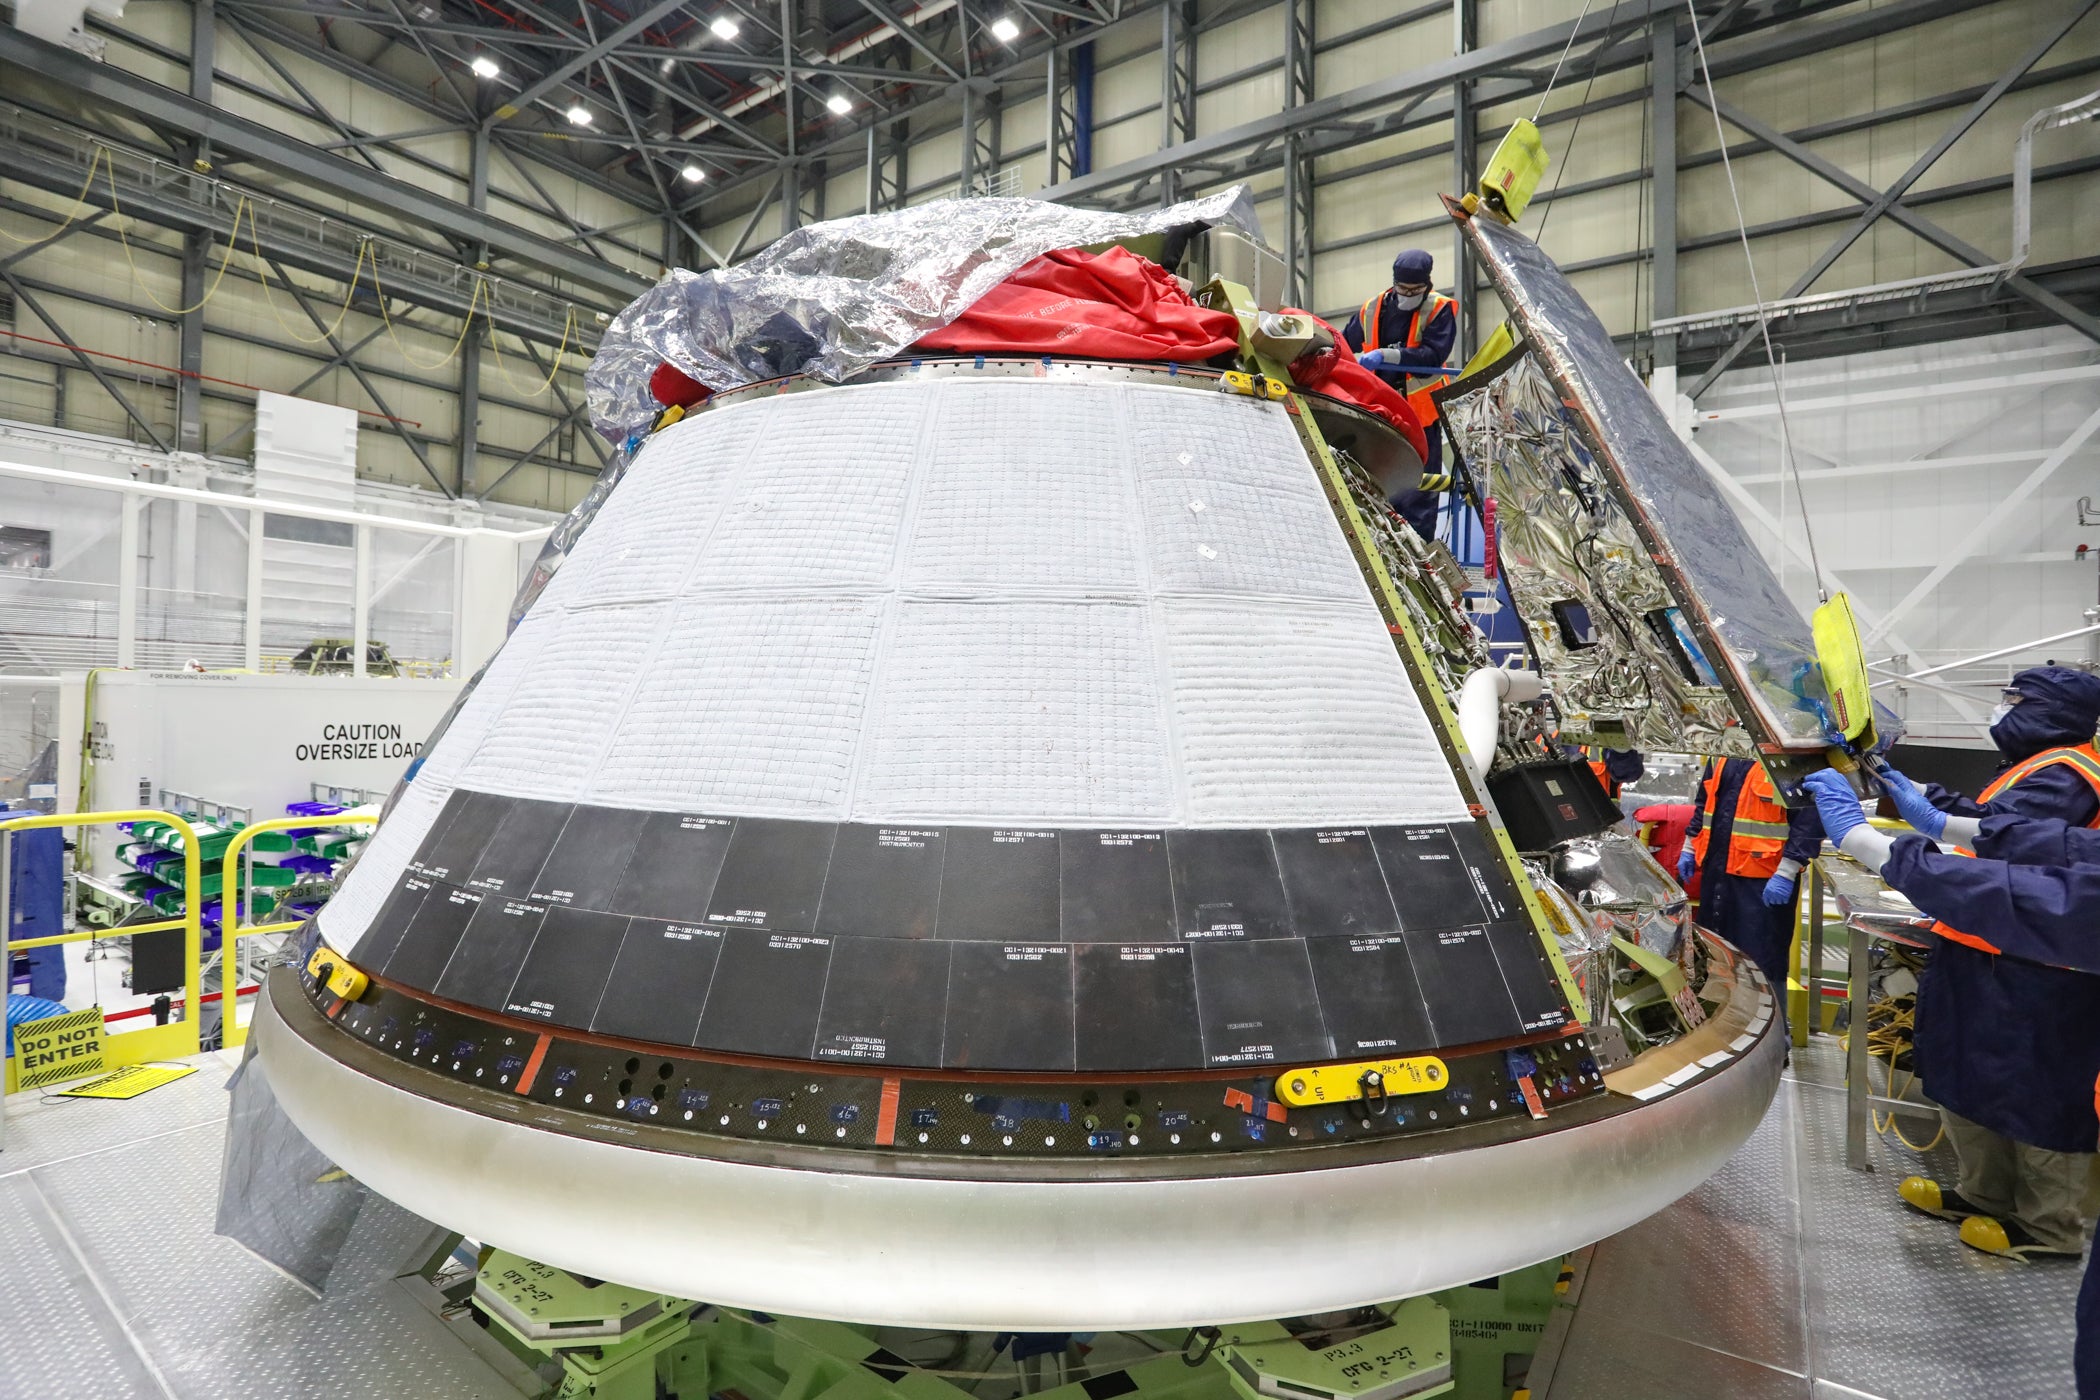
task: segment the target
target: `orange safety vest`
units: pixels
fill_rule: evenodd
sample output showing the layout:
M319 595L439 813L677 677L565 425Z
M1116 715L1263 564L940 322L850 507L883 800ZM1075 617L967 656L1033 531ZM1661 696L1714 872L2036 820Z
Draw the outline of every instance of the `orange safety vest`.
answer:
M2096 797L2100 797L2100 740L2078 746L2070 746L2047 750L2013 766L1987 786L1976 801L1985 804L2026 777L2043 768L2059 764L2070 766L2093 787ZM1933 931L1940 936L1992 954L1998 954L2002 950L1984 938L1959 931L1941 922L1934 922ZM2100 830L2100 811L2087 825ZM1964 848L1956 848L1959 855L1973 857L1974 853ZM2100 1107L2100 1088L2096 1088L2096 1107Z
M1424 303L1412 311L1405 348L1419 348L1423 329L1448 305L1456 315L1456 300L1431 290L1425 294ZM1442 376L1414 392L1403 394L1424 429L1438 421L1438 413L1430 396L1432 391L1449 383L1449 376ZM1358 318L1365 349L1384 348L1374 344L1378 331L1379 309L1386 292L1381 291L1362 305Z
M1608 796L1616 801L1619 795L1618 785L1604 761L1596 759L1587 760L1589 767Z
M1755 764L1739 789L1724 873L1765 879L1775 873L1789 832L1787 808L1779 801L1772 782L1761 764ZM1703 868L1713 827L1718 789L1726 765L1717 762L1703 783L1702 809L1705 815L1700 831L1691 838L1695 861Z

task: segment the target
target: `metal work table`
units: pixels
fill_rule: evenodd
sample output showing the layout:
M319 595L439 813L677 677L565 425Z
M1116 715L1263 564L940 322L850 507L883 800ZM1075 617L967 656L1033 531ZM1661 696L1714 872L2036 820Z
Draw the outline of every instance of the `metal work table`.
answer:
M1937 1105L1874 1094L1869 1076L1868 1007L1872 941L1879 939L1912 948L1928 947L1931 919L1872 872L1842 853L1827 851L1812 862L1809 896L1809 1004L1814 1008L1822 983L1822 936L1825 898L1834 902L1838 918L1848 930L1846 993L1850 1016L1845 1071L1845 1137L1847 1166L1859 1171L1869 1170L1867 1139L1872 1113L1876 1108L1938 1118Z

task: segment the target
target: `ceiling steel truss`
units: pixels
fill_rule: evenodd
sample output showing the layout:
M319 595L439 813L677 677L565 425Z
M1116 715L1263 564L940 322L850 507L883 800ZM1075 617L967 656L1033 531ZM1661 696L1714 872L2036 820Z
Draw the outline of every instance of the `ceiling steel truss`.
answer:
M89 192L73 223L41 241L104 228L114 207L183 236L184 302L245 198L255 249L290 287L287 269L345 282L379 256L389 295L458 319L479 299L535 358L568 334L567 306L610 312L643 287L656 264L728 264L752 251L769 210L783 229L856 209L824 208L841 172L863 172L861 208L893 208L940 191L1004 192L1000 174L1022 158L1046 157L1052 199L1120 209L1173 199L1225 180L1281 172L1284 254L1295 300L1311 302L1318 255L1438 227L1435 217L1323 241L1315 217L1321 187L1420 159L1448 160L1454 188L1470 181L1475 152L1498 138L1477 114L1545 92L1556 69L1588 78L1650 69L1648 83L1545 115L1548 124L1632 101L1651 105L1643 167L1542 193L1539 204L1645 180L1659 236L1583 266L1653 260L1653 316L1676 311L1675 263L1702 242L1673 238L1677 174L1718 156L1675 157L1677 96L1854 197L1857 208L1800 216L1799 226L1845 225L1794 288L1803 291L1870 227L1887 219L1971 268L1993 261L1918 211L1951 193L1912 186L2004 94L2045 79L2035 65L2099 0L2053 6L2030 51L1986 88L1786 132L1692 82L1686 0L1601 0L1576 19L1479 44L1473 0L1422 0L1338 33L1315 23L1315 0L198 0L189 53L107 24L104 36L192 72L188 93L0 28L0 72L34 77L9 89L42 116L0 113L8 177L71 197L97 141L122 156L111 199ZM1866 9L1837 0L1693 0L1716 79L1759 70L1978 9L1993 0L1904 0ZM1158 149L1104 168L1093 161L1095 44L1108 35L1159 68L1159 107L1113 118L1157 122ZM2094 271L2043 267L1986 288L1932 288L1932 314L2052 316L2100 340ZM1810 148L1823 135L1958 105L1966 103L1942 137L1891 187L1867 183ZM1347 90L1318 94L1318 56L1414 25L1410 53L1443 55ZM449 494L473 491L481 337L467 336L460 360L458 460L449 473L408 438L421 467ZM1197 60L1206 33L1268 11L1278 18L1276 54L1237 71L1205 75ZM383 91L417 115L378 132L329 107L304 60ZM1198 99L1281 69L1280 109L1218 130L1199 130ZM1637 338L1662 361L1682 356L1712 382L1751 338L1707 330ZM213 81L322 129L318 144L212 104ZM320 370L346 366L380 410L379 373L357 357L375 336L328 339ZM1350 148L1426 128L1449 137L1345 164ZM592 218L562 194L570 181L622 201L634 214ZM214 48L230 39L263 65L243 75L214 72ZM953 139L961 173L911 158L912 147ZM1040 128L1017 132L1009 113L1038 94L1047 98ZM202 320L183 319L183 373L201 353ZM464 136L474 154L464 171L431 142ZM366 222L316 217L329 198L371 213ZM579 413L560 382L561 410L530 457ZM195 385L177 426L194 448ZM31 246L0 260L0 276L39 251ZM552 221L557 236L522 226L521 217Z

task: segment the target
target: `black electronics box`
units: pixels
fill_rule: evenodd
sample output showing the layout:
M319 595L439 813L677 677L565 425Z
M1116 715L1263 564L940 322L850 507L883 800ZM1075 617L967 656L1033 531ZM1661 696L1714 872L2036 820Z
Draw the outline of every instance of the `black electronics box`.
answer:
M174 928L132 936L130 940L131 966L131 992L140 996L182 992L184 986L184 971L186 944L184 929Z
M1488 787L1516 849L1527 852L1541 852L1568 839L1594 834L1616 824L1622 815L1585 762L1566 760L1528 764L1490 777Z

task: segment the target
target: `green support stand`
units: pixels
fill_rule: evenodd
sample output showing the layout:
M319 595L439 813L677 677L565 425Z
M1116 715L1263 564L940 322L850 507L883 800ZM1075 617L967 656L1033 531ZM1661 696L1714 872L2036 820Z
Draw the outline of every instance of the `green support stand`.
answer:
M1523 1378L1560 1288L1561 1263L1549 1262L1473 1286L1332 1316L1141 1335L1158 1353L1128 1364L1089 1369L1083 1379L1030 1391L1018 1371L971 1390L889 1352L868 1329L841 1323L750 1314L583 1278L498 1250L489 1253L476 1278L473 1304L515 1351L558 1363L561 1379L548 1393L558 1400L704 1400L729 1393L743 1400L1019 1400L1103 1400L1104 1395L1145 1400L1502 1400L1526 1396Z

